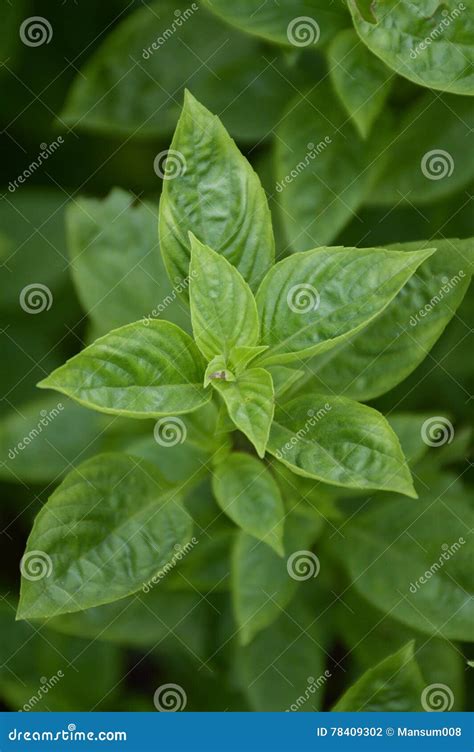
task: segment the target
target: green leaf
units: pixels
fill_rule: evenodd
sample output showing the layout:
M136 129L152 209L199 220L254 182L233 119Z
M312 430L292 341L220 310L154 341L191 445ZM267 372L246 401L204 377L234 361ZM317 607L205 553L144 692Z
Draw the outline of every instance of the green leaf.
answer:
M274 395L271 375L265 370L261 368L252 368L238 376L235 381L231 382L215 379L211 383L223 398L230 417L237 428L245 434L255 447L259 456L264 456L274 412Z
M129 14L106 38L82 68L69 92L60 120L81 129L136 139L162 139L171 134L179 114L178 102L186 85L191 86L197 97L211 109L222 114L225 125L235 137L251 143L267 138L285 103L294 91L295 86L308 85L309 75L303 71L297 71L281 56L272 54L272 65L268 64L267 56L258 41L228 26L206 10L200 3L191 3L178 15L175 0L159 0Z
M347 12L343 6L333 4L329 7L325 0L270 0L257 6L253 0L235 0L230 4L224 0L204 0L204 5L228 22L249 33L282 45L309 48L326 43L338 29L342 28L348 24Z
M416 271L403 288L377 319L364 330L325 355L315 357L308 365L310 374L307 380L355 399L364 400L372 399L391 389L406 378L425 358L462 302L470 281L472 264L468 258L474 249L474 240L443 239L395 245L396 249L408 251L433 245L439 249Z
M269 373L271 374L274 386L275 396L280 397L284 394L300 379L305 375L304 371L291 368L285 366L273 365L268 368Z
M413 712L422 710L421 697L425 684L414 655L414 641L404 646L401 650L385 659L368 671L347 690L332 709L335 712Z
M398 438L404 455L407 461L411 465L416 464L426 453L429 447L423 439L423 424L433 416L428 413L421 413L395 412L387 415L387 420Z
M450 95L441 95L428 91L404 111L386 153L386 161L377 183L370 195L369 200L372 205L392 206L402 204L425 205L449 195L469 184L474 175L474 164L464 156L474 150L474 109L469 98ZM439 229L444 230L444 222Z
M267 545L251 536L241 532L236 539L232 560L232 595L235 617L239 631L240 642L244 645L248 644L258 632L272 624L291 600L299 584L303 589L306 583L298 581L289 575L287 558L283 559ZM298 552L305 554L321 530L321 521L312 520L293 514L288 516L285 523L284 548L288 555Z
M165 591L158 586L146 593L141 592L115 602L78 612L63 614L48 620L48 627L68 635L80 635L96 642L102 647L104 641L138 649L151 648L159 652L178 648L190 658L203 655L205 649L206 631L208 627L202 597L196 593Z
M215 468L213 478L213 490L218 503L225 513L245 532L266 543L280 555L283 555L284 508L279 489L265 465L251 455L240 453L233 453Z
M44 394L29 402L21 405L21 411L10 412L2 421L0 427L0 477L11 482L47 483L55 480L69 471L74 462L81 461L102 450L107 439L111 422L115 420L92 412L65 398L58 400L58 395Z
M365 141L360 137L329 82L323 80L309 92L304 93L291 102L286 113L281 119L276 130L275 159L276 190L283 224L291 251L301 251L330 244L367 198L385 163L385 145L388 133L384 123L377 129L372 139Z
M231 366L235 369L236 373L240 373L245 370L249 363L260 354L269 348L266 346L235 346L230 353L229 359Z
M314 478L337 486L395 491L416 497L411 477L397 438L384 417L374 409L342 397L318 393L298 397L277 408L268 443L268 451L297 474L306 477Z
M252 292L236 268L225 258L197 240L191 234L190 295L191 316L195 341L205 357L209 360L218 355L223 355L225 362L229 359L230 351L237 346L253 347L257 344L259 336L258 312Z
M356 33L351 28L338 33L331 43L328 52L331 80L338 95L347 112L354 122L362 138L367 138L374 123L380 114L390 91L394 74L372 54L366 48L359 40Z
M87 461L71 472L49 499L36 518L21 565L22 581L18 618L25 619L49 617L90 608L122 598L140 589L143 584L170 562L178 547L188 543L192 534L192 520L177 501L176 495L150 464L122 454L104 454Z
M174 178L165 181L160 204L160 221L159 225L162 253L171 278L187 276L190 254L190 242L187 232L192 231L199 239L221 254L238 269L253 290L273 263L274 255L274 243L270 213L265 194L258 177L226 131L219 119L199 103L190 93L186 92L184 106L171 145L170 154L179 153L185 165Z
M266 276L257 294L257 303L260 315L262 343L270 346L269 351L261 356L259 363L282 363L297 360L328 349L365 326L385 308L422 263L432 254L433 250L414 252L409 254L381 249L336 248L321 248L291 256L278 263Z
M35 712L48 711L71 712L71 707L84 712L90 712L91 708L98 710L112 710L117 700L118 690L124 670L120 653L116 646L87 641L80 632L76 638L59 634L43 625L15 622L15 605L3 597L0 606L0 629L2 637L0 648L0 697L14 711Z
M134 418L150 418L168 414L179 414L193 411L206 403L211 395L202 388L205 366L202 357L192 339L174 324L162 321L151 320L133 323L112 331L99 339L39 383L40 388L54 388L86 406L104 412Z
M349 0L349 8L352 14L355 27L360 37L370 50L399 74L420 85L430 88L462 94L474 94L474 75L472 69L474 61L474 2L470 0L451 6L431 0L422 0L414 4L408 0L391 0L371 5L374 21L365 21L359 10L356 0Z
M465 496L454 489L448 492L438 485L432 485L415 504L402 498L386 501L351 520L344 529L344 540L337 553L354 582L355 588L371 603L396 619L424 633L452 640L473 641L472 623L474 612L472 595L474 588L472 561L468 543L468 536L474 522L474 514Z
M189 314L179 296L180 286L171 287L160 255L156 231L156 208L147 202L133 206L134 196L120 189L114 189L105 200L80 198L68 207L67 214L68 245L71 258L71 268L80 299L93 322L99 336L112 329L142 318L165 318L189 329Z
M236 671L241 674L243 686L249 697L253 710L262 712L291 711L311 712L321 708L325 684L332 676L331 672L324 668L326 656L323 640L316 616L302 599L297 597L281 614L276 622L270 628L259 633L250 644L239 648L236 655Z
M401 649L409 640L415 640L416 661L427 684L443 683L453 691L455 703L453 710L461 710L463 706L465 672L462 657L457 647L448 641L437 638L431 638L401 624L379 610L374 608L352 589L344 593L337 620L340 637L350 652L351 659L355 659L358 672L362 673L387 657L394 651Z

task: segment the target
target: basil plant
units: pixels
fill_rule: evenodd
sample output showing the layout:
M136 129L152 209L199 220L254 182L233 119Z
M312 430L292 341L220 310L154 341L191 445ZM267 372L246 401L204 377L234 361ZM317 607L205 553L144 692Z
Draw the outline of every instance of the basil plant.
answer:
M161 288L140 300L140 282L148 290L151 276L130 257L127 271L131 281L118 307L117 319L127 308L156 304L137 321L110 329L102 320L107 291L95 302L89 299L101 276L113 287L113 267L95 268L82 290L98 338L39 383L41 389L55 390L85 408L111 416L106 426L129 424L126 442L120 432L94 455L70 469L37 516L23 558L23 568L37 557L47 569L46 577L23 576L18 618L47 619L66 628L76 619L101 614L108 604L127 598L147 603L158 586L162 594L179 589L178 574L198 592L230 591L232 633L252 653L243 669L256 663L263 648L278 653L278 634L259 646L258 640L293 602L304 611L328 568L344 565L356 576L385 549L382 536L374 551L349 523L347 538L353 542L337 564L331 559L330 535L340 512L335 502L357 503L357 497L382 492L387 525L396 527L399 516L416 515L417 494L405 453L413 451L413 426L390 420L366 403L397 385L420 364L462 301L470 276L464 241L421 241L383 248L319 247L276 260L271 213L261 181L218 119L188 93L167 157L159 214L159 260L156 238L143 228L142 207L136 207L124 233L118 225L113 242L132 244L143 235L154 263L164 265L170 281L164 298ZM360 591L373 605L390 612L411 628L431 631L413 608L388 602L398 583L382 588L362 580ZM431 317L417 316L449 276L464 270ZM442 631L444 618L430 602L429 623ZM299 602L307 567L312 567L311 592ZM454 621L452 638L463 639L468 628ZM78 243L82 225L71 221L71 240ZM81 253L77 253L72 270L81 275ZM123 202L123 192L116 191L108 201ZM288 623L284 643L288 644L294 624ZM367 545L366 561L355 556ZM377 517L365 529L376 530ZM103 232L110 232L105 212ZM397 567L385 573L393 580Z

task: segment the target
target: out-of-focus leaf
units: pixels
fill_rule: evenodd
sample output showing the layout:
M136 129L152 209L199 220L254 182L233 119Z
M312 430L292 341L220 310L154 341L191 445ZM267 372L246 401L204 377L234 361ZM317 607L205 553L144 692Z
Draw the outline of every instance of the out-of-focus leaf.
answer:
M189 313L178 294L178 290L170 284L160 253L156 229L157 206L145 203L133 206L134 197L123 190L114 189L105 201L81 198L69 206L67 214L68 242L72 271L78 292L84 307L93 321L97 337L112 329L145 318L163 318L189 329Z
M473 162L464 156L474 150L474 109L470 98L452 95L441 95L428 92L405 111L388 147L386 162L377 183L369 197L370 204L392 206L406 201L416 205L425 205L459 190L473 179L474 171Z
M121 662L119 652L116 647L89 640L80 632L76 638L58 634L42 625L15 622L15 607L5 599L0 606L0 621L2 638L0 648L0 695L12 710L37 711L90 711L96 709L111 709L110 702L115 699L121 676Z
M399 651L385 659L364 674L343 695L332 709L336 712L412 712L422 710L421 697L425 684L418 665L414 656L414 643L410 642Z
M321 708L324 686L331 676L331 671L324 668L327 656L322 635L316 620L316 614L308 608L308 602L297 596L287 608L281 610L281 614L271 627L259 633L250 644L239 648L236 653L237 671L241 675L243 685L249 697L253 710L258 711L291 711L312 712Z
M66 122L85 129L135 137L167 137L172 131L178 118L183 90L187 85L201 101L214 112L221 114L225 125L234 137L253 142L269 135L295 85L301 85L302 75L291 68L280 58L269 63L268 54L258 41L230 27L200 5L192 3L179 15L173 0L161 0L136 11L123 21L107 38L86 64L72 86L61 118Z
M366 200L383 167L385 157L383 146L388 136L385 124L381 123L372 140L365 141L359 136L329 82L320 82L311 91L291 102L276 131L275 157L276 161L275 175L282 220L291 251L301 251L320 246L329 245Z
M286 46L305 47L326 43L336 31L348 25L347 13L342 4L329 3L325 0L273 0L257 5L251 0L235 0L231 4L225 0L204 0L204 4L220 17L244 31Z
M331 78L335 89L348 114L353 120L362 138L367 138L374 123L380 114L390 91L393 74L383 63L370 53L352 29L347 29L339 33L332 41L328 51Z
M473 616L472 593L474 589L472 559L469 549L469 534L474 522L473 512L467 499L456 490L447 490L433 484L423 497L415 502L400 497L384 501L349 521L344 530L345 541L339 546L337 553L353 580L355 589L371 603L394 618L424 633L453 640L473 640L472 623Z
M289 603L296 591L299 581L293 577L286 558L282 558L264 543L242 532L238 535L233 553L232 570L232 594L235 616L240 634L240 642L244 645L248 644L257 634L274 622L280 613ZM305 555L321 530L322 524L317 520L312 520L296 515L288 515L285 524L284 548L288 557L298 553Z

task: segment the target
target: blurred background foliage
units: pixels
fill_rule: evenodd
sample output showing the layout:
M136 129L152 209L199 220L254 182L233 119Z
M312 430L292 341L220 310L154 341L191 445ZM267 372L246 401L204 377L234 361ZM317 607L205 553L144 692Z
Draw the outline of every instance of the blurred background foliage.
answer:
M275 33L246 33L201 6L158 50L143 54L185 8L164 0L149 4L135 0L33 2L29 0L1 0L0 51L2 194L0 217L2 368L0 374L2 526L0 698L6 709L19 709L60 669L65 674L59 689L45 693L34 709L152 709L153 689L167 679L187 685L189 709L275 709L283 698L272 698L273 686L250 679L262 646L256 641L235 658L232 618L226 591L227 563L216 551L227 551L231 527L221 522L211 546L201 548L185 589L180 578L170 578L165 596L155 592L145 606L133 598L126 619L111 606L61 618L47 626L14 622L21 556L35 513L73 463L106 448L135 448L143 457L158 452L147 426L129 427L71 404L28 451L9 462L8 451L57 401L54 395L38 396L35 383L103 330L147 314L153 301L159 303L171 288L163 269L154 270L161 287L133 301L133 280L126 289L110 256L110 275L102 284L118 283L107 309L88 319L81 304L101 300L100 275L74 249L86 247L80 217L95 217L107 226L99 200L115 189L110 224L131 202L125 191L133 194L138 233L143 233L143 244L156 244L156 208L162 184L153 167L156 155L168 148L186 86L221 119L262 178L276 226L278 256L322 244L372 246L414 240L473 236L472 102L471 98L429 90L393 73L363 48L346 64L351 88L373 64L385 91L376 111L357 124L349 118L340 97L337 61L354 34L350 15L342 2L329 3L318 45L297 49ZM405 382L374 402L384 412L449 415L457 431L451 454L417 466L420 478L446 470L463 477L465 493L472 493L473 471L467 460L474 405L472 399L473 301L469 293L433 351ZM314 639L323 642L334 677L325 691L324 707L329 707L350 680L413 637L422 644L426 637L358 601L360 595L350 592L345 606L329 595L346 590L346 576L328 537L325 544L334 567L313 597L312 610L332 601ZM429 638L420 660L427 672L456 688L456 707L463 707L466 674L458 653L446 642ZM160 465L177 480L191 477L206 456L201 437L188 453L167 449ZM419 169L420 158L431 148L447 149L454 159L455 171L443 181L426 181ZM46 15L54 33L50 43L35 47L22 44L18 30L24 18ZM26 313L18 303L21 290L32 282L48 286L55 303L39 316ZM214 516L215 504L205 480L188 491L203 530ZM332 142L291 185L279 192L277 185L308 152L308 144L317 144L327 135ZM9 188L44 147L61 136L64 142L17 190ZM279 655L279 642L291 640L291 625L280 621L265 649ZM354 509L355 499L345 501L337 511L321 490L319 500L329 520ZM188 326L183 304L175 301L165 315ZM110 248L121 242L121 225L106 238ZM142 273L150 259L135 258L129 257ZM362 637L373 629L370 644ZM252 683L250 695L241 690Z

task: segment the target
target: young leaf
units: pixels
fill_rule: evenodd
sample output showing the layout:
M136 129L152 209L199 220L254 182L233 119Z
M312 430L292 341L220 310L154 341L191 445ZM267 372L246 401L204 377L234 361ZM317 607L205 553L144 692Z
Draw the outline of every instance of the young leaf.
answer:
M453 640L473 641L472 623L474 615L472 594L474 590L473 568L468 536L474 524L473 511L462 493L433 485L415 504L402 498L386 501L351 520L344 530L345 540L337 554L353 579L355 588L371 603L401 622L425 633Z
M315 393L295 398L276 410L267 449L273 455L297 474L320 480L333 485L354 488L377 489L400 492L412 497L416 497L411 477L397 438L384 417L374 409L341 397Z
M92 320L99 336L113 329L149 316L159 317L189 328L189 314L178 294L179 286L172 288L163 264L156 235L156 207L143 203L133 206L134 196L120 189L114 189L105 200L80 198L67 208L68 247L71 258L71 270L81 302Z
M327 42L337 30L347 25L347 12L342 5L330 5L324 0L279 0L257 5L251 0L234 0L231 4L226 0L204 0L204 4L216 14L237 27L270 41L287 46L306 47Z
M231 350L237 346L254 347L258 341L259 333L258 312L252 292L236 268L221 255L215 252L191 235L190 294L191 317L195 341L205 357L209 360L221 354L226 362L229 358Z
M267 545L242 532L237 537L232 556L232 594L235 616L240 632L240 644L247 645L256 634L270 625L287 605L295 594L299 581L290 576L287 559L281 557ZM288 516L285 523L284 548L288 555L298 552L306 553L317 537L322 527L321 521L308 519L295 514Z
M395 245L396 250L409 251L435 244L437 251L415 273L383 312L365 329L327 354L317 355L308 364L309 373L306 380L321 385L322 389L330 388L349 397L360 400L372 399L391 389L406 378L425 358L461 304L470 283L472 264L468 257L474 251L474 239L436 239L431 242L423 241Z
M370 50L399 74L420 85L430 88L462 94L474 94L474 75L472 68L474 61L474 28L472 0L466 0L451 9L446 9L443 3L425 2L414 4L409 0L388 0L383 3L371 4L374 20L366 21L359 11L357 0L349 0L349 8L352 14L355 27L360 37Z
M213 490L218 503L223 510L243 531L266 543L280 555L283 555L284 508L279 489L265 465L251 455L240 453L233 453L215 468L213 478Z
M362 138L367 138L384 105L390 90L394 75L378 58L371 54L360 40L354 30L346 29L338 34L332 41L328 51L331 78L335 89L341 101L349 115L353 120Z
M474 164L464 156L474 150L474 109L470 98L450 95L440 95L430 91L415 100L413 105L405 110L398 127L387 150L385 163L369 199L371 204L392 207L400 204L425 205L449 195L467 185L474 177ZM452 210L459 211L460 207ZM443 222L441 230L445 227Z
M192 231L199 239L221 254L238 269L251 288L255 288L273 263L274 255L274 243L270 213L265 194L258 177L230 137L219 119L198 102L190 93L186 92L184 106L173 139L170 152L179 152L185 166L174 179L165 181L161 198L159 228L162 254L171 279L187 277L190 254L190 241L187 232Z
M95 342L39 383L40 388L51 388L63 393L84 405L102 412L134 418L149 418L190 412L204 405L211 396L202 386L205 368L205 363L193 340L178 327L168 322L152 320L133 323L112 331Z
M235 371L236 373L240 373L245 370L249 363L260 354L268 349L268 346L235 346L230 353L229 360L231 366Z
M259 456L264 456L274 412L274 396L272 379L269 373L261 368L252 368L238 376L235 381L227 382L223 380L215 379L211 382L214 387L221 395L226 405L230 417L237 428L245 434L255 447Z
M434 251L430 250L406 253L381 249L322 248L294 255L280 262L268 273L258 291L257 302L260 315L262 342L271 348L259 358L259 363L283 363L297 360L328 349L365 326L386 307L416 270Z
M372 139L364 141L358 134L329 82L324 80L308 92L291 102L276 131L275 164L276 189L286 236L292 252L330 244L367 198L384 165L384 147L389 132L383 123L376 131Z
M321 709L324 690L324 685L331 676L331 672L324 669L326 652L323 646L324 639L314 614L302 597L297 596L269 629L260 632L250 644L238 648L236 656L236 671L242 675L244 687L249 696L253 711L293 711L309 712Z
M20 567L22 574L21 592L17 619L44 618L86 609L117 600L133 593L167 564L176 552L176 546L184 546L192 536L192 520L177 501L176 492L172 492L152 465L119 453L99 455L81 465L67 476L37 516Z
M300 379L305 375L304 371L291 368L284 366L273 365L268 368L269 373L271 374L274 386L275 397L281 397Z
M353 684L344 694L332 709L335 712L412 712L422 710L421 697L425 684L414 655L414 641L404 646L401 650L385 659L368 671Z

